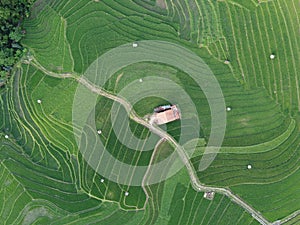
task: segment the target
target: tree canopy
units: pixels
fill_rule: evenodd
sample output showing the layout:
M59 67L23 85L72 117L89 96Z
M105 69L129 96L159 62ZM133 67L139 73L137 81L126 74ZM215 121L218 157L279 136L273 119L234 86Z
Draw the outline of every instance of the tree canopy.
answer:
M22 27L22 22L23 18L29 16L29 10L34 0L1 0L0 3L0 65L0 85L6 80L12 67L20 58L26 50L21 46L20 41L26 32Z

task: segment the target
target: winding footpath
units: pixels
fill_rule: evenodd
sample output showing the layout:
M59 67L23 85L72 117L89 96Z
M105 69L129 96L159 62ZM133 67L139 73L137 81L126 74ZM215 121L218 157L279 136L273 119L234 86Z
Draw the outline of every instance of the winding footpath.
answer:
M228 189L224 188L212 187L201 184L198 178L196 171L191 162L183 147L177 143L177 141L170 135L157 126L149 123L143 119L139 117L133 109L132 105L124 99L120 97L108 92L92 83L84 77L74 74L69 73L59 74L49 71L42 66L34 59L29 63L34 66L48 75L53 77L60 78L70 78L74 79L79 83L87 88L91 91L97 94L105 97L122 104L128 113L131 119L147 128L152 132L162 138L169 141L175 148L182 161L186 167L188 171L191 181L192 187L197 191L214 192L219 193L226 196L245 210L252 215L252 217L256 220L261 224L266 225L274 225L281 224L288 221L293 218L300 214L300 211L295 212L282 220L283 221L277 221L273 223L264 218L262 214L244 201L241 198L234 194Z

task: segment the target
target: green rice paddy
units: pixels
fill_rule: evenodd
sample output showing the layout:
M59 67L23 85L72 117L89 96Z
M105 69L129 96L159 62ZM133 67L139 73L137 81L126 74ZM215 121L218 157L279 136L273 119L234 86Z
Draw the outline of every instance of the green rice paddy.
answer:
M226 131L222 148L213 163L204 171L196 173L199 179L205 185L228 188L259 212L271 222L285 218L300 209L299 182L300 178L299 161L300 138L299 134L300 120L299 63L300 59L299 30L300 17L297 0L248 1L160 0L155 1L143 0L119 1L103 0L56 0L38 1L33 5L31 17L25 20L26 37L22 43L29 49L30 55L17 65L8 85L1 89L0 104L0 193L1 205L0 217L3 224L170 224L259 224L250 214L225 195L217 194L211 202L203 197L203 192L194 191L185 167L174 176L160 183L139 187L118 184L103 177L92 169L83 157L75 141L72 119L73 100L78 84L73 78L55 78L46 74L45 70L62 75L67 74L82 75L97 58L106 52L123 44L149 40L160 40L178 44L192 51L204 60L216 77L222 89L226 104L232 109L226 113L227 119ZM201 126L199 135L200 141L190 161L197 170L202 156L205 143L209 140L211 125L211 112L205 95L192 78L178 68L159 63L145 62L133 64L121 69L108 80L104 87L109 93L116 94L133 81L150 77L167 78L179 85L191 98L196 108ZM161 161L175 150L166 142L160 143L157 147L145 152L137 151L152 132L130 119L130 128L135 137L141 139L135 149L126 146L118 140L110 117L113 101L99 95L96 108L95 124L103 133L98 137L107 147L109 153L119 160L130 165L148 165ZM169 103L164 98L147 97L132 106L140 117L152 113L153 107ZM177 121L166 125L166 131L178 141L181 131L181 122ZM300 224L299 214L285 224ZM43 67L44 71L36 67L37 62ZM275 58L271 61L270 54L275 54ZM149 172L148 177L157 175Z

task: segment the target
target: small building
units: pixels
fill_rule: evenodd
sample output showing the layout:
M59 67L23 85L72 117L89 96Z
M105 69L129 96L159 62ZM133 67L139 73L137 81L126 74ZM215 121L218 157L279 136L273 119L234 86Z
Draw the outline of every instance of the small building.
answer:
M157 113L162 112L166 110L171 109L171 105L165 105L157 107L154 109L154 113L155 111Z
M168 123L173 121L178 120L181 118L181 115L179 110L176 105L167 105L165 106L160 106L154 109L154 112L151 118L151 121L156 124L160 125Z
M215 193L216 192L205 192L203 197L209 200L213 200Z

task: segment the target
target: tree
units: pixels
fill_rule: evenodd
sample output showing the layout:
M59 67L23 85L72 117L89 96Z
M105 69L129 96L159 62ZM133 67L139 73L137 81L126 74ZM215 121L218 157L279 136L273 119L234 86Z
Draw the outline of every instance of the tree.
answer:
M15 28L13 31L10 32L9 37L13 42L19 42L21 39L23 35L21 32L21 31L20 27Z
M19 60L26 51L21 45L20 41L25 34L25 32L22 28L22 22L23 18L29 16L29 10L31 5L33 4L34 0L1 0L0 3L0 56L0 75L1 79L7 79L9 72L10 68Z

